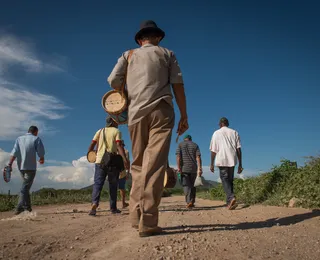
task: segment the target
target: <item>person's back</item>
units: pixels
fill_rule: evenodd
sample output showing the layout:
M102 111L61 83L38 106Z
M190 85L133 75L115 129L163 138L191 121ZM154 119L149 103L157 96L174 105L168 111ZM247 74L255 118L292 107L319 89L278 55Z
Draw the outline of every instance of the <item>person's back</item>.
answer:
M31 205L30 192L29 192L33 183L36 174L37 166L37 162L36 158L37 154L40 158L39 161L40 165L44 163L44 158L45 152L43 144L41 140L38 136L38 128L35 126L30 126L28 133L24 135L17 138L13 148L8 166L12 169L12 165L15 159L17 159L17 165L21 175L23 181L21 190L19 198L19 202L16 209L15 214L19 214L25 210L32 211Z
M180 143L176 151L176 155L178 170L181 174L181 183L184 190L187 207L188 208L194 207L196 196L196 189L194 186L194 184L198 173L199 178L202 174L202 166L200 149L196 143L192 142L192 138L190 135L186 135L183 142Z
M110 153L117 153L117 142L121 142L121 132L115 127L107 127L97 131L93 139L94 140L100 145L97 149L96 163L100 163L105 152L106 151Z
M24 135L17 138L16 145L18 146L16 151L14 155L17 157L18 164L19 170L36 170L37 162L36 158L37 152L37 151L41 149L41 156L43 148L40 137L35 136L30 133L28 133Z
M229 128L229 122L226 117L221 118L219 123L220 129L213 133L210 145L211 157L211 162L210 169L214 174L214 164L219 168L220 172L220 178L222 182L226 195L226 202L229 210L234 210L237 206L236 199L234 193L233 186L234 174L234 170L237 163L237 158L239 161L238 174L242 173L242 155L240 137L237 131Z
M183 83L180 69L173 52L165 48L151 44L146 44L137 49L134 49L128 63L127 72L127 87L129 103L128 118L129 120L128 125L132 125L141 120L144 116L152 111L159 103L162 100L166 101L171 107L173 106L172 99L171 83ZM108 78L110 85L114 84L116 72L115 69ZM130 51L126 51L123 55L124 59L128 60Z
M135 41L141 48L123 53L108 78L108 82L112 88L119 90L123 89L123 84L125 80L128 92L128 129L131 137L133 159L132 166L132 187L130 197L130 217L132 226L139 229L139 236L148 236L161 233L161 229L158 225L159 206L163 189L164 175L169 153L172 130L174 126L174 111L171 88L172 87L181 115L177 132L180 135L188 129L188 124L183 80L181 71L175 56L172 52L158 45L166 34L154 22L149 20L142 23L140 29L135 36Z
M181 168L182 172L189 173L197 173L197 169L198 167L196 158L200 155L200 151L198 145L190 140L185 140L179 144L178 150L180 154L181 162Z
M217 151L216 160L217 166L226 166L231 167L236 165L237 163L237 149L239 145L240 140L238 132L233 129L230 128L225 126L214 132L213 137L215 141L213 145L216 146L213 148Z
M110 155L112 154L115 155L118 153L122 156L125 168L129 167L127 159L125 157L125 153L123 148L121 144L122 142L121 132L117 129L118 125L109 115L106 119L106 127L101 129L96 132L90 145L88 150L89 152L94 150L95 146L97 146L94 180L92 195L92 205L90 210L89 215L96 216L96 210L99 205L101 192L107 176L108 176L109 187L110 201L110 209L113 214L122 213L117 208L117 190L119 175L122 165L119 165L114 159L115 157ZM105 153L110 153L109 160L111 160L107 162L102 160Z

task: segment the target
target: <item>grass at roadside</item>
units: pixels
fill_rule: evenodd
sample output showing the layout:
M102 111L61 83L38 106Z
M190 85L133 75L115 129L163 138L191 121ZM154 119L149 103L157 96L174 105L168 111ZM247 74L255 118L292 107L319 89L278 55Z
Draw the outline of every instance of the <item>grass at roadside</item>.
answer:
M276 166L269 172L256 177L249 178L245 180L239 179L235 179L234 186L235 193L238 201L250 205L260 203L260 204L282 206L287 206L290 200L294 198L296 207L313 208L320 208L320 157L310 157L309 160L304 167L298 168L294 166L287 160L283 160L279 166ZM225 200L225 194L222 186L220 183L219 185L211 189L209 198L215 200Z
M292 198L295 198L295 206L299 206L307 208L320 208L320 157L311 157L309 161L304 167L298 168L292 166L288 160L282 161L281 165L275 167L269 172L256 177L249 178L245 180L239 179L235 179L234 187L237 198L239 202L251 205L259 203L269 205L286 206ZM42 189L37 192L32 193L31 197L33 205L63 204L76 203L90 203L91 199L92 188L79 190L66 190ZM225 195L221 183L215 187L210 189L206 188L197 188L197 197L205 199L220 200L225 200ZM5 211L12 210L17 205L18 199L17 195L0 195L0 211ZM183 190L179 188L177 189L165 189L163 193L163 197L178 195L183 195ZM101 201L107 201L109 197L107 189L103 189L101 196ZM129 197L129 192L130 188L128 186L127 197Z

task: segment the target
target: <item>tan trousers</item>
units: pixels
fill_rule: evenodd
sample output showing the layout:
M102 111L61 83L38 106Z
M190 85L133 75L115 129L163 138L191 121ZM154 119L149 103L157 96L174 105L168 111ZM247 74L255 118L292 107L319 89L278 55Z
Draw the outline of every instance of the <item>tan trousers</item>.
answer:
M133 161L131 166L132 178L132 186L130 196L130 217L132 225L139 225L139 231L143 232L158 225L158 209L161 199L163 190L164 178L170 146L172 131L174 124L174 110L167 102L161 101L157 107L148 115L147 115L139 122L129 127L129 130L132 143L132 151Z

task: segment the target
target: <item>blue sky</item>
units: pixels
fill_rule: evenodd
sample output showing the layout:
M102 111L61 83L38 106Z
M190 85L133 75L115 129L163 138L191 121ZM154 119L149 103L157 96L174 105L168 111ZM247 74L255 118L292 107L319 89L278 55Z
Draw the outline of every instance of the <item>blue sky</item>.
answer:
M204 165L209 165L210 155L208 148L213 131L217 129L219 117L229 117L230 126L240 132L243 148L243 166L250 174L269 169L283 158L304 162L303 156L319 154L320 147L319 94L320 76L320 18L319 14L320 4L316 1L161 1L153 3L145 1L136 2L128 1L115 2L99 1L74 1L45 3L41 1L5 1L0 11L0 31L2 46L6 46L3 39L10 38L9 45L19 57L13 64L9 56L0 51L0 64L2 88L11 89L10 95L20 94L15 102L21 99L21 88L35 94L29 103L25 95L23 110L28 107L26 115L0 113L2 123L8 127L1 129L0 148L5 152L10 152L16 134L23 133L22 128L36 121L46 130L40 133L46 147L48 160L70 162L85 155L89 144L96 130L104 126L105 113L101 106L101 96L110 89L106 80L121 53L136 46L134 36L142 20L153 19L167 34L161 45L175 51L184 76L190 128L189 132L202 151ZM174 152L176 147L174 134L170 154L170 163L175 164ZM122 125L124 140L129 144L128 128ZM31 108L39 109L34 117ZM14 106L11 98L6 107ZM20 120L23 124L13 123Z

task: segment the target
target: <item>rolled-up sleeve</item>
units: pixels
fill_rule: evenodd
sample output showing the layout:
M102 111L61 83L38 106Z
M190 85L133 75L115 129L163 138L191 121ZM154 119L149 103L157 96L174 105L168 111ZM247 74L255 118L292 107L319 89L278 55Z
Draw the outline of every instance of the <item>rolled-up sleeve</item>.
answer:
M237 149L241 148L241 147L240 134L239 136L238 132L236 132L236 143Z
M107 80L110 86L114 89L120 90L120 89L122 85L123 84L127 66L128 65L127 58L129 54L129 51L123 53L121 57L118 60L115 66L112 71Z
M172 51L170 54L170 72L169 70L170 76L170 84L183 84L183 79L181 70L178 62L174 53Z
M41 159L42 156L43 158L45 154L45 152L44 146L41 139L39 138L37 138L35 142L37 143L35 143L36 145L36 151L38 155Z
M210 151L216 153L218 153L219 150L216 138L216 136L217 135L213 134L210 145Z
M122 133L118 130L116 134L116 142L122 142Z
M18 157L20 153L20 149L18 140L18 138L15 142L14 146L10 155L16 157Z

